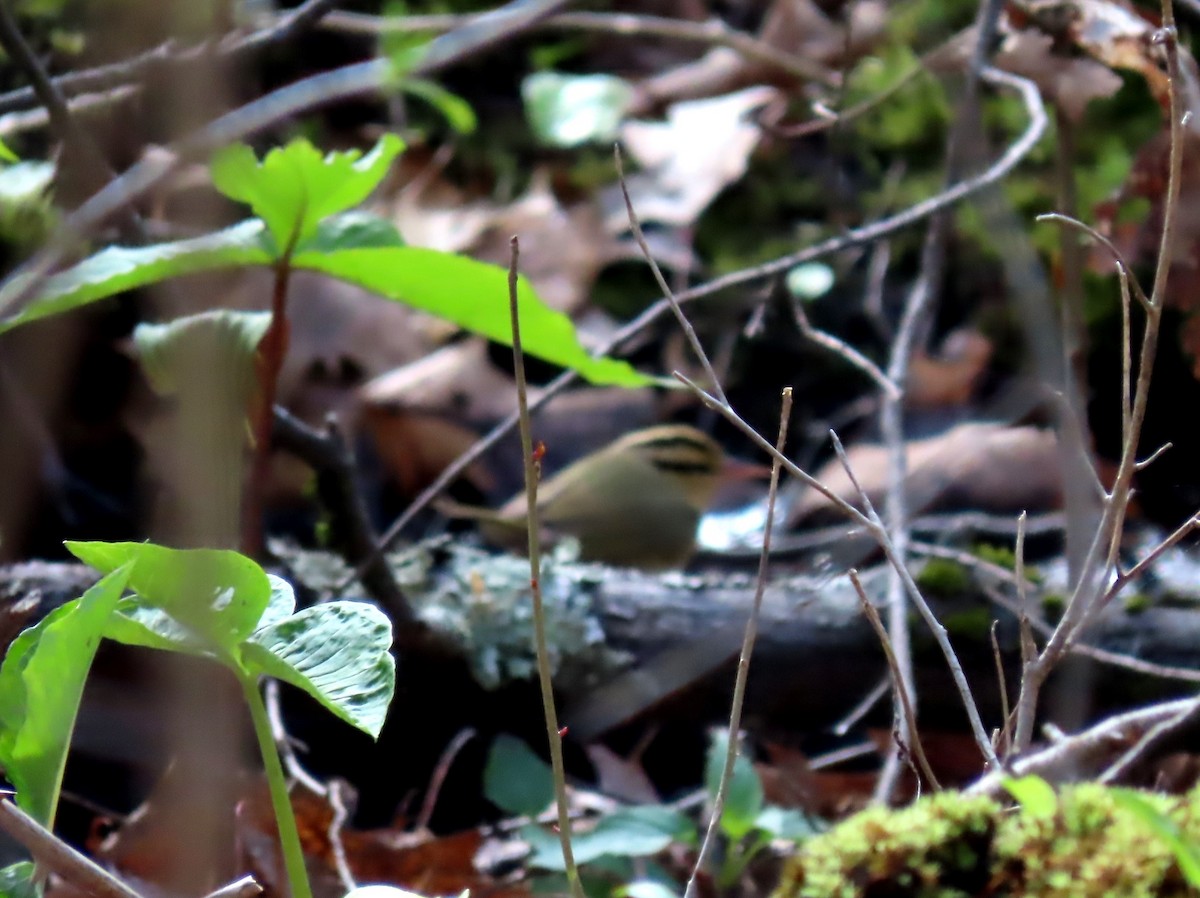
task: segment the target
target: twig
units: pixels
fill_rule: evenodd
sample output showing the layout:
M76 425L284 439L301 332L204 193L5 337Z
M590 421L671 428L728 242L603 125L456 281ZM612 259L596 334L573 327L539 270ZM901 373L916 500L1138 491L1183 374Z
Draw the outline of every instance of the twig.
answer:
M562 737L555 707L540 579L540 527L538 519L537 497L540 463L534 454L528 405L523 353L521 344L518 287L519 242L515 235L511 240L511 259L508 279L513 353L526 491L528 546L535 643L540 686L555 787L559 836L569 888L573 898L585 898L582 885L572 852L569 812L562 747Z
M613 33L628 37L648 37L729 47L748 59L779 70L801 81L810 81L832 87L838 84L827 69L800 56L784 52L748 34L731 28L715 17L706 22L694 22L655 16L624 13L579 13L559 13L545 19L536 27L546 29ZM323 27L348 33L376 35L448 30L478 17L470 15L377 16L340 10L326 17Z
M961 699L974 736L988 764L999 765L998 759L985 730L967 680L946 633L920 592L909 571L900 562L888 533L865 494L858 489L865 511L859 510L778 452L773 445L764 439L729 406L721 403L685 376L676 372L675 377L687 386L705 405L718 411L729 421L745 433L751 441L783 466L791 475L829 499L832 505L868 529L883 551L889 562L898 572L910 598L921 614L943 654ZM845 453L834 433L835 448L844 460Z
M794 317L800 332L810 340L838 355L851 365L866 374L887 397L898 400L901 396L901 390L876 364L852 346L834 335L818 329L812 325L800 303L792 303Z
M205 898L255 898L264 891L261 885L251 876L246 876L219 888L205 896Z
M674 293L664 277L648 245L628 191L619 144L614 144L614 158L619 183L633 235L664 297L669 304L688 342L709 379L710 387L716 397L722 402L727 402L724 392L719 379L691 323L683 312Z
M341 884L347 894L356 889L358 885L350 868L344 843L342 837L342 830L349 814L342 795L343 783L335 779L330 782L326 795L333 812L327 834L333 856L334 866Z
M1004 791L1004 779L1034 774L1046 776L1062 766L1069 766L1078 777L1085 756L1098 751L1105 751L1112 745L1128 742L1135 733L1143 732L1163 721L1172 719L1182 711L1193 707L1198 700L1194 697L1187 697L1114 716L1079 733L1066 737L1039 751L1034 751L1017 758L1003 768L990 771L963 791L967 794L981 794L998 795Z
M842 718L830 729L835 735L843 736L871 711L876 704L886 696L891 686L890 676L885 674L873 688Z
M458 732L441 754L435 767L420 810L414 822L415 828L419 831L428 829L442 786L453 762L464 746L477 735L473 728L467 727Z
M332 416L327 420L324 433L312 428L280 406L274 408L273 436L278 447L299 457L317 474L317 491L332 519L334 532L338 535L348 564L355 565L366 562L361 581L372 597L381 604L398 627L409 626L416 622L415 615L386 562L376 551L378 545L362 494L358 487L355 458Z
M103 898L142 898L138 893L66 843L56 837L40 823L16 805L11 793L0 793L0 829L28 850L38 864L56 873L86 893Z
M922 745L917 727L915 710L910 700L903 674L892 647L890 636L873 604L868 597L860 581L857 570L850 569L848 576L859 598L864 614L876 633L885 656L895 690L906 722L907 740L906 744L911 747L919 765L922 774L934 789L940 791L941 787L931 767ZM896 742L900 741L901 736L898 732ZM876 800L881 799L877 792Z
M1170 0L1162 0L1164 28L1157 35L1165 47L1168 66L1170 149L1168 184L1163 209L1163 224L1153 288L1145 307L1146 322L1141 342L1136 385L1116 477L1105 502L1101 520L1080 570L1080 576L1062 617L1040 655L1026 666L1023 672L1021 693L1017 703L1014 751L1021 752L1027 748L1031 740L1040 690L1051 670L1062 657L1075 637L1098 611L1100 598L1105 594L1106 574L1115 567L1117 545L1130 500L1132 478L1136 468L1138 444L1145 413L1156 352L1164 299L1174 248L1175 219L1179 200L1182 153L1182 110L1177 39Z
M1099 782L1109 784L1117 781L1126 774L1170 735L1197 719L1200 714L1200 696L1193 699L1190 705L1181 709L1171 717L1160 721L1145 732L1139 740L1101 774Z
M792 405L792 387L785 387L782 393L782 402L776 448L778 455L773 459L768 493L766 518L753 602L746 624L735 679L728 731L727 748L721 777L713 801L708 826L685 890L685 898L695 898L698 887L698 878L714 848L727 794L738 755L742 713L750 664L757 635L760 612L766 585L771 536L773 530L780 472L780 458L785 447Z
M328 792L327 787L310 774L300 763L296 756L292 738L286 729L281 713L279 681L267 676L264 686L264 702L266 707L268 722L283 765L290 777L312 793L319 796L326 796Z
M82 94L114 90L127 95L133 88L132 82L147 78L157 70L170 66L182 66L200 61L210 61L213 56L234 56L292 39L300 32L311 27L334 6L337 0L306 0L301 5L281 15L267 27L248 34L232 33L220 41L214 50L212 41L206 40L192 47L180 48L171 40L124 61L60 75L48 79L50 87L64 98L75 98ZM27 86L0 95L0 116L29 108L39 101L39 91Z
M998 638L999 621L994 619L989 630L990 639L997 676L997 685L1001 707L1001 718L1004 723L996 735L995 741L998 753L1002 757L1007 757L1010 752L1011 745L1009 737L1008 723L1010 716L1009 698L1003 659Z

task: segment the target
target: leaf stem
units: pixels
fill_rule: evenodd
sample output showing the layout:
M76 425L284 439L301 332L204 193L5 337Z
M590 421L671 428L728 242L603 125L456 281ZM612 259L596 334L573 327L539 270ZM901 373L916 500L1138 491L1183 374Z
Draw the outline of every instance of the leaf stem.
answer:
M256 675L237 673L250 713L263 762L280 840L280 844L292 898L313 898L309 882L297 825L290 799L286 778L275 744L266 707L259 689Z

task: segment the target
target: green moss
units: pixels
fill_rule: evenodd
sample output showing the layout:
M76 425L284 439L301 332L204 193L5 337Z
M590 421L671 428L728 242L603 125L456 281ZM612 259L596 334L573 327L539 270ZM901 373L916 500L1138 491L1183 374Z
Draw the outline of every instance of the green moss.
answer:
M1155 602L1151 596L1143 593L1135 593L1125 597L1123 601L1123 606L1126 612L1130 614L1139 614L1154 606Z
M969 570L963 565L953 560L940 558L930 558L925 561L915 580L924 592L945 596L961 594L967 591L971 585L971 576Z
M1101 785L1085 784L1062 789L1056 811L1049 815L1031 815L986 797L947 793L923 799L903 810L869 809L804 844L789 861L775 898L817 898L885 895L918 898L969 898L986 895L1018 895L1033 898L1173 898L1190 894L1169 845L1151 831L1144 820L1114 801L1112 793ZM1200 841L1200 817L1195 798L1144 794L1145 799L1179 827L1185 840Z
M1041 603L1044 615L1050 624L1056 623L1064 611L1067 599L1063 594L1057 593L1047 593L1041 597Z
M987 642L994 618L986 607L970 610L955 612L943 615L942 620L943 625L952 637L978 640Z

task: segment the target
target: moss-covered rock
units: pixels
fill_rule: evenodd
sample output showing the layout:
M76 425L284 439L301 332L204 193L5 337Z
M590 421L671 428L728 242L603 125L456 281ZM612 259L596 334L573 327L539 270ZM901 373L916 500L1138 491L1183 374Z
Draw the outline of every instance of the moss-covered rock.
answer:
M964 898L978 896L1035 896L1041 898L1169 898L1194 894L1181 874L1170 846L1133 812L1118 804L1109 790L1096 784L1065 787L1052 814L1034 814L987 797L946 793L920 800L904 810L869 809L802 845L788 863L776 898ZM1144 794L1144 799L1178 826L1185 840L1200 842L1200 815L1195 794L1186 798Z

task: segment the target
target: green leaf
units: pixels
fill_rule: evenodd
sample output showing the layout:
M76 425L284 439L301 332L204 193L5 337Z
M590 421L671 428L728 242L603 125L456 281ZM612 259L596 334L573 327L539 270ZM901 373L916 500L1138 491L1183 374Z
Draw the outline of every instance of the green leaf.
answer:
M685 815L668 807L657 805L646 805L620 809L601 818L591 830L572 833L572 849L576 862L580 864L593 862L605 855L626 858L652 856L677 841L686 841L695 837L694 827ZM558 836L538 827L529 827L522 830L523 837L529 840L535 852L528 862L531 867L554 870L564 869Z
M155 391L166 396L177 394L181 385L194 378L197 371L215 368L237 392L236 403L239 407L249 400L257 384L254 359L258 346L270 325L271 313L220 309L184 317L165 324L140 324L134 329L133 340L146 375Z
M239 144L221 150L214 156L210 168L214 184L219 191L232 199L248 204L256 215L262 219L274 240L276 255L289 254L314 235L321 220L346 210L364 201L383 178L395 157L403 150L404 144L396 135L387 134L365 156L358 150L330 153L324 156L305 139L297 139L280 148L271 149L260 162L249 147Z
M403 92L424 100L444 117L453 130L463 135L473 133L477 126L477 118L470 104L463 98L447 90L429 79L403 79L400 84L400 88Z
M753 830L764 803L762 783L749 760L739 752L734 765L732 777L726 791L725 802L720 824L721 829L730 839L737 840ZM705 784L710 798L714 798L723 772L728 744L728 733L724 730L715 730L706 759Z
M318 271L361 286L370 291L426 311L501 343L511 345L511 320L508 301L507 271L500 267L433 250L413 247L393 247L298 253L293 260L294 267ZM581 345L569 317L543 304L525 278L519 279L518 296L522 342L526 353L577 371L594 384L642 386L658 382L619 360L592 357Z
M1173 853L1180 870L1189 883L1195 888L1200 888L1200 849L1186 838L1178 825L1136 791L1122 788L1112 788L1111 792L1114 802L1132 814L1146 825Z
M558 147L571 148L588 142L611 143L617 138L620 123L634 95L634 90L629 83L615 76L601 74L585 75L568 75L552 72L536 72L526 77L521 88L527 117L535 135L542 143Z
M270 600L267 607L259 621L257 629L262 629L284 620L292 615L295 610L295 597L294 590L289 582L273 574L267 574L271 590Z
M394 224L373 214L359 210L355 210L327 218L320 223L314 236L304 249L311 253L324 253L347 249L366 248L403 247L405 242Z
M551 768L523 741L507 734L501 734L493 741L484 771L483 788L485 797L504 811L512 815L535 816L543 811L554 799L554 786Z
M759 814L755 822L755 828L764 832L775 838L798 842L813 836L819 831L807 815L796 809L787 809L769 804Z
M65 604L19 636L10 647L0 671L0 754L6 774L16 787L18 804L47 828L52 826L71 737L87 675L107 621L118 603L131 571L129 567L122 567L109 573L77 600Z
M123 599L108 622L104 632L104 637L123 644L207 657L214 657L212 645L197 636L195 632L181 624L165 612L135 599Z
M389 651L392 640L391 624L386 615L374 606L363 602L337 601L312 607L256 630L243 645L241 651L247 669L270 675L304 690L337 716L374 737L379 736L394 689L394 661Z
M11 163L17 163L20 161L18 156L0 139L0 161Z
M156 283L175 276L237 266L270 264L272 256L264 244L265 232L261 221L249 220L220 231L192 239L135 248L113 247L101 251L74 266L48 278L28 305L18 314L0 322L0 333L25 323L69 311L132 289Z
M35 867L31 861L21 861L0 869L0 898L37 898L38 891L33 879Z
M252 560L234 551L201 549L179 550L143 543L68 542L66 548L85 563L106 573L132 561L129 585L144 602L164 611L177 621L224 650L231 650L256 628L271 599L272 587L265 572Z
M1024 811L1037 818L1051 818L1057 813L1058 799L1054 789L1043 779L1034 774L1019 778L1006 778L1002 783L1004 787L1021 805Z

